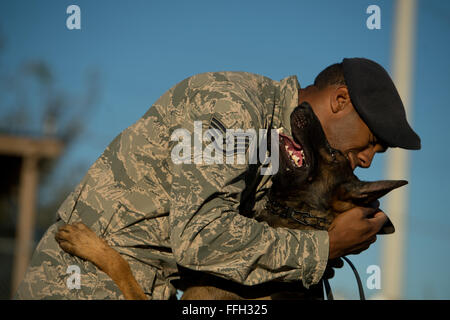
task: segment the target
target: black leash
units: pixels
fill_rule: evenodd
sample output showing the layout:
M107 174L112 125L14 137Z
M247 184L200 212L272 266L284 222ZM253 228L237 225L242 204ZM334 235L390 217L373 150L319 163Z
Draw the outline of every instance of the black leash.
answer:
M327 300L334 300L334 297L332 293L330 285L328 279L323 279L323 282L325 289Z
M359 292L360 300L366 300L365 297L365 296L362 283L358 273L356 269L352 263L346 256L342 257L350 266L355 276L357 281L358 287Z
M341 258L343 259L348 263L352 270L354 274L357 281L360 299L361 300L366 300L364 292L362 283L358 273L352 262L345 256ZM323 279L323 282L325 289L327 300L334 300L334 299L328 279Z

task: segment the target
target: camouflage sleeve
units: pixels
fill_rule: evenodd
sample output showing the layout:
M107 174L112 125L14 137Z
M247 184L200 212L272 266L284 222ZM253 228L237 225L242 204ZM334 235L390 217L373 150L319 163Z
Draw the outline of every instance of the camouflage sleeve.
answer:
M304 231L281 228L271 228L266 224L240 215L238 209L242 193L246 184L246 174L249 168L249 164L227 164L225 160L223 164L194 163L194 155L191 154L190 163L174 164L171 193L170 222L170 240L173 253L178 264L191 269L206 272L247 285L253 285L277 279L284 281L302 280L305 287L315 284L321 279L328 260L328 233L324 231ZM193 131L194 121L200 121L203 134L210 127L216 128L237 129L261 128L262 111L249 100L242 98L228 87L215 86L209 89L209 97L215 97L213 101L207 98L202 103L201 112L185 111L177 127ZM208 143L203 141L201 146L204 151ZM169 147L173 148L177 141L172 141Z

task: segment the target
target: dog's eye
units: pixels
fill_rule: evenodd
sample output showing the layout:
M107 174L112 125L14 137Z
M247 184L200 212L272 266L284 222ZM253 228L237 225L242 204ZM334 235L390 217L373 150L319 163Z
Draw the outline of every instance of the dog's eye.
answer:
M336 162L336 153L333 151L331 152L332 162Z
M332 147L328 145L328 152L331 157L331 158L330 162L334 163L337 162L337 154L339 151L337 150L332 148Z
M338 164L342 162L342 157L340 157L341 153L339 152L334 151L330 153L329 164L337 165Z

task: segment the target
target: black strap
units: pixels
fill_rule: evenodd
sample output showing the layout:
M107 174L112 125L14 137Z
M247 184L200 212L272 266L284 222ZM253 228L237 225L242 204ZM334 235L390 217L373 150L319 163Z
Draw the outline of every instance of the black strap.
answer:
M366 300L361 280L358 273L356 269L350 260L346 257L342 257L350 266L355 276L357 281L360 299L361 300ZM334 298L328 279L323 278L322 280L325 290L325 292L327 300L334 300Z
M357 271L353 264L351 262L346 256L342 257L350 266L355 276L357 281L358 287L359 292L360 300L366 300L361 280Z
M327 300L334 300L334 297L332 292L331 289L328 279L323 279L323 282L325 289Z

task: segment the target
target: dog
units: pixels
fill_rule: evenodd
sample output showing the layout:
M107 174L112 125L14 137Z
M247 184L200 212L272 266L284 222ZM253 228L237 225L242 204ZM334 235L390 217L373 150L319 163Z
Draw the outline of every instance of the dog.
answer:
M308 103L304 102L293 111L290 117L292 136L279 132L280 168L272 179L272 185L268 194L268 200L264 209L245 214L255 219L276 228L280 227L307 230L327 230L335 218L341 213L358 206L370 206L375 201L392 190L407 184L406 180L388 180L369 182L361 181L354 174L349 161L343 153L331 147L328 142L319 120ZM173 284L184 292L182 299L215 299L222 300L245 299L321 299L323 292L320 284L307 289L302 286L300 281L289 283L275 281L253 286L242 285L210 275L180 267L180 279ZM392 233L395 229L389 220L379 233ZM108 258L106 250L102 259L117 259L117 255ZM93 232L84 227L85 232Z

